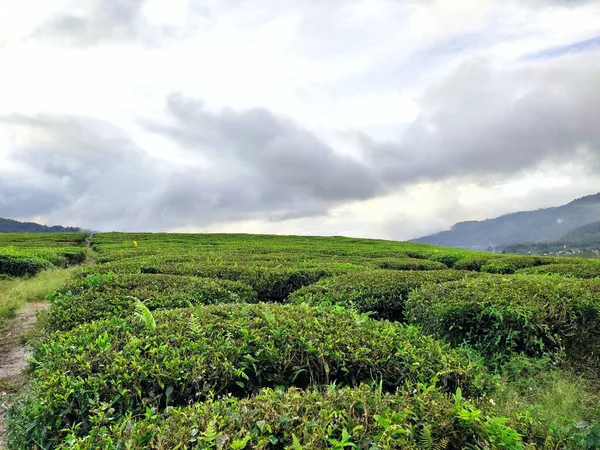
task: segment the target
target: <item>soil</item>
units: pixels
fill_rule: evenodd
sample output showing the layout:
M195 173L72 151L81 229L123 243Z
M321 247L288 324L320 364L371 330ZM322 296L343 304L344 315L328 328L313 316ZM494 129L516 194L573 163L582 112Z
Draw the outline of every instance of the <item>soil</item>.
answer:
M23 337L36 325L36 313L47 308L50 305L46 302L31 302L24 305L6 327L0 331L0 449L5 448L5 437L4 416L10 405L11 398L26 382L27 377L26 373L30 349L22 341Z

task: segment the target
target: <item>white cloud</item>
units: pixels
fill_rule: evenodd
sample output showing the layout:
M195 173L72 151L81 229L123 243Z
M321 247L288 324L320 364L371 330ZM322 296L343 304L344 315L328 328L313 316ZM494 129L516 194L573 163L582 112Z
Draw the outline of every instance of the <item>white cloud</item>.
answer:
M459 220L487 217L518 209L554 204L600 189L596 178L598 147L589 112L598 109L600 52L545 61L523 59L529 55L600 36L600 3L592 1L406 0L342 0L335 2L280 0L25 0L0 4L0 117L77 117L108 124L124 134L146 175L130 173L115 164L105 167L119 182L109 187L99 181L81 196L71 189L76 178L54 174L50 169L15 156L40 153L43 146L58 159L61 142L74 136L64 122L54 122L46 140L24 133L17 121L3 120L0 129L0 216L18 211L4 206L31 173L26 185L39 190L49 179L56 183L56 195L44 202L26 199L21 218L34 217L95 228L150 228L156 224L166 228L360 235L405 238L441 229ZM223 170L223 148L192 152L176 139L150 130L149 125L174 124L166 101L174 92L186 99L203 99L205 112L217 118L225 109L246 119L248 110L268 111L277 121L291 121L303 138L290 141L289 156L313 141L306 154L324 149L332 155L324 164L340 164L341 155L363 165L347 168L355 180L340 180L334 167L309 168L321 181L289 171L289 178L304 194L281 193L282 180L272 173L253 181L238 206L239 214L221 214L206 224L206 212L236 193L230 173L210 173L209 181L190 183L204 200L190 207L175 208L172 220L164 220L166 199L173 198L187 204L174 187L178 175L193 170ZM124 213L126 206L113 204L119 189L142 203L138 214ZM98 145L98 157L135 165L134 161ZM257 154L238 154L234 166L267 163ZM133 182L149 183L148 175L156 178L150 194L142 195ZM311 196L320 189L334 189L336 201ZM102 214L87 216L81 211L94 204ZM365 200L351 181L362 184L369 197ZM240 152L244 147L230 135L219 142L234 142ZM120 220L104 219L113 207ZM437 130L439 141L433 140L427 131ZM73 155L81 157L84 149L73 147ZM552 152L554 164L542 164ZM268 220L282 214L290 220ZM377 183L369 181L375 172L380 177ZM327 171L334 180L326 187ZM194 121L184 123L193 132ZM501 155L509 147L512 156ZM523 97L534 92L539 98Z

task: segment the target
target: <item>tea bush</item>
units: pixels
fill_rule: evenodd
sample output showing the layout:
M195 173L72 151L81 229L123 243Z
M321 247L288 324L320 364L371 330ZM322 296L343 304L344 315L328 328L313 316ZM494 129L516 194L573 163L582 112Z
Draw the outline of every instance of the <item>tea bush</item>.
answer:
M53 265L48 261L40 258L32 257L20 256L4 255L0 254L0 274L17 277L28 276L32 276L46 269L53 267Z
M447 345L423 334L415 327L370 319L343 309L271 304L222 304L195 309L148 311L135 317L92 322L63 333L55 333L34 352L35 370L28 396L13 409L12 420L13 439L26 445L53 446L65 437L64 428L72 428L79 437L85 435L108 414L115 421L128 414L143 414L147 407L163 408L169 405L182 405L207 398L211 394L248 395L262 387L289 386L303 387L331 383L355 386L362 382L377 381L384 391L392 391L407 382L436 384L445 392L454 392L459 386L470 395L479 395L489 389L490 381L485 369L471 360L466 352L449 349Z
M129 415L119 423L113 424L109 421L100 424L87 436L78 440L68 438L64 449L169 449L190 447L204 449L215 448L298 449L351 448L366 449L501 448L522 448L518 434L503 424L502 420L482 413L459 397L456 402L432 386L420 384L405 386L395 394L383 393L367 385L351 388L327 388L323 390L290 388L286 391L265 389L254 397L243 399L231 398L213 399L188 407L170 409L165 416L148 410L143 418L136 420ZM468 422L460 418L469 411L473 419Z
M576 261L572 262L540 266L519 270L518 273L527 274L554 274L569 277L585 279L600 278L600 263L594 261L584 262Z
M289 296L287 302L296 304L300 303L338 305L356 308L359 312L372 313L374 317L400 321L404 320L404 303L410 292L414 289L427 284L461 279L467 276L475 276L471 273L449 270L416 272L418 271L404 271L372 270L327 278L309 286L300 289Z
M468 343L489 357L515 352L535 357L564 350L568 358L575 363L582 364L586 361L595 364L600 356L600 282L589 280L578 280L552 276L537 276L515 275L507 277L488 275L449 283L428 285L410 295L406 303L406 315L409 321L422 325L425 332L435 334L448 340L455 345Z
M424 270L443 270L447 269L446 265L440 262L413 258L389 258L387 259L375 260L373 264L382 269L403 270L413 270L417 271Z
M255 303L258 295L250 287L239 282L224 280L167 275L133 274L124 274L118 275L110 274L87 274L84 278L75 280L60 291L49 295L52 304L47 325L50 330L69 330L82 323L105 318L128 316L135 308L135 298L140 299L150 310L179 308L203 304L232 303Z
M191 259L162 260L157 258L128 259L105 265L103 271L114 271L118 273L137 273L178 275L225 279L244 283L252 287L257 292L259 300L281 302L292 292L303 286L311 284L326 276L349 270L357 270L361 267L344 268L338 269L334 267L321 266L313 267L299 267L295 265L239 263L208 260L203 261Z
M521 256L499 255L487 254L489 255L482 255L469 257L465 257L455 262L453 268L459 270L466 270L486 272L500 274L511 274L520 269L553 263L555 259L533 256Z

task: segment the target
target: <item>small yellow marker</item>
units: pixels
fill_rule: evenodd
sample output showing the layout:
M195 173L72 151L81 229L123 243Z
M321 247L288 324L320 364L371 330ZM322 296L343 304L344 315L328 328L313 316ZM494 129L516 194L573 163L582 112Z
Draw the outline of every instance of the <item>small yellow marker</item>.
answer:
M136 248L138 246L138 242L134 240L133 243L133 244Z

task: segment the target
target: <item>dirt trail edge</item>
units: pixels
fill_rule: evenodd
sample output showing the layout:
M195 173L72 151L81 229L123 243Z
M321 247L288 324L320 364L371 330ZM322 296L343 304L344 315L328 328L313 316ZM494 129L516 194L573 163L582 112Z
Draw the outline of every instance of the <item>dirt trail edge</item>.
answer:
M26 382L26 370L28 366L28 359L30 352L30 348L22 343L22 337L35 326L37 312L41 311L49 307L49 303L45 302L29 302L17 311L16 316L9 322L8 326L1 331L0 338L0 449L5 448L5 435L4 416L10 405L11 394Z

